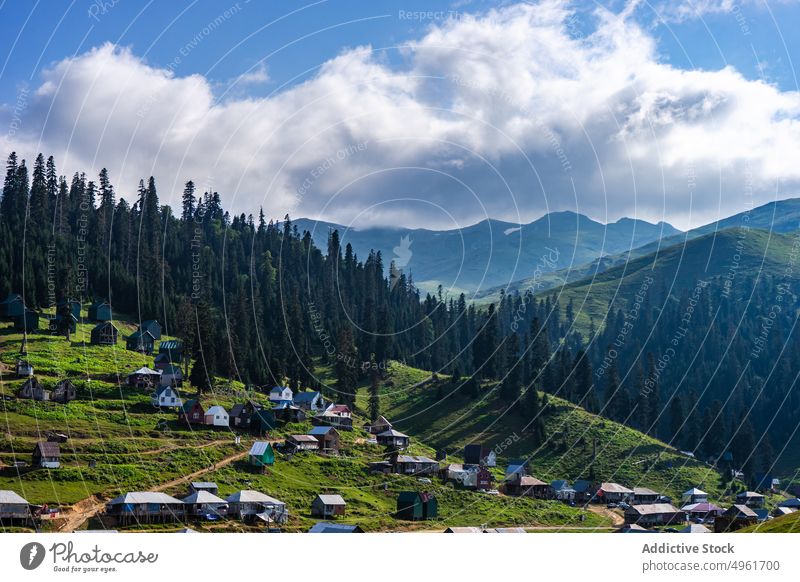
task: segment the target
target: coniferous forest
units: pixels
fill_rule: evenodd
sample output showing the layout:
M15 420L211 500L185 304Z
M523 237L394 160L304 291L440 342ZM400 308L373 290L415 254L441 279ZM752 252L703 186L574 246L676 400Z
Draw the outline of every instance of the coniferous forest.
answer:
M230 215L217 192L199 192L191 181L185 184L179 213L160 201L155 179L142 180L135 195L118 196L109 174L61 176L52 157L37 156L31 168L13 153L8 157L0 207L0 296L20 292L31 309L53 308L61 298L108 299L116 312L140 319L159 319L167 332L191 346L190 381L198 388L211 389L216 377L231 377L262 390L283 382L294 389L318 388L352 405L356 384L373 382L390 359L451 376L466 398L483 398L488 388L519 414L538 420L546 392L560 396L601 415L649 433L702 458L744 470L748 478L769 470L800 422L796 362L800 361L800 342L795 328L798 281L752 276L740 286L748 301L723 300L724 281L712 280L697 291L657 291L639 306L638 326L627 328L624 305L613 304L604 319L580 327L574 302L561 303L558 292L507 294L494 304L474 305L465 295L422 294L413 284L413 273L401 273L376 252L362 258L340 243L339 232L330 232L326 249L316 248L308 232L299 232L288 216L269 220L263 213ZM321 385L314 370L322 365L335 370L336 385ZM544 441L544 423L535 420L530 424L534 440ZM691 327L681 325L689 304L694 308ZM774 312L774 297L785 296L787 308ZM763 345L755 358L752 346ZM687 327L676 343L676 331Z

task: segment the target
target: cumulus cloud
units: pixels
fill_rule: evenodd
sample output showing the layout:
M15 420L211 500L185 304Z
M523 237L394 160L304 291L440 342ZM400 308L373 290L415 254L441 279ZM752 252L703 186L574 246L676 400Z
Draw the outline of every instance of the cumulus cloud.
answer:
M345 222L417 225L449 228L489 217L526 222L547 211L573 209L605 221L626 215L693 226L748 206L790 194L800 179L800 96L757 80L748 80L731 67L716 71L682 70L660 61L654 38L627 15L597 9L593 31L581 36L569 27L571 13L562 2L546 1L536 5L520 4L443 22L429 28L391 61L368 46L350 48L321 65L316 75L301 84L264 97L216 96L212 82L200 75L180 76L141 60L131 49L106 44L47 68L30 98L22 127L8 143L29 157L39 150L53 153L62 170L108 168L122 195L133 193L140 177L155 175L164 201L176 204L185 179L219 191L236 212L255 213L260 205L272 216L310 216ZM266 69L255 69L249 81L266 82Z

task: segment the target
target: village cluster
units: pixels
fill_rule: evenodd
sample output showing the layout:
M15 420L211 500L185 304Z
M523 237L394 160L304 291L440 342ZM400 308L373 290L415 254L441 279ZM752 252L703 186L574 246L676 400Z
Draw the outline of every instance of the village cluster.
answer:
M645 487L628 488L617 483L594 483L588 480L544 482L529 474L525 460L510 460L500 484L495 486L496 451L478 443L464 446L462 463L447 463L447 451L437 451L434 458L408 454L411 437L397 430L382 416L364 427L370 438L365 442L383 447L385 452L367 466L372 474L399 474L415 477L419 483L433 490L433 477L457 489L480 491L488 495L502 495L559 501L574 506L603 505L623 512L625 525L616 531L623 533L670 531L703 533L731 531L800 509L800 498L785 499L770 513L765 507L765 495L755 491L742 491L728 509L709 502L708 494L695 487L683 493L679 509L670 498ZM154 356L153 368L141 366L126 377L127 386L149 392L154 408L174 411L181 426L233 430L263 439L253 443L247 456L251 469L263 472L276 463L276 452L287 460L298 454L340 455L341 431L352 431L354 419L350 407L326 400L319 391L294 392L288 387L276 386L269 392L267 405L248 398L228 409L218 404L204 408L199 398L184 399L181 395L184 356L181 341L162 338L162 328L156 320L147 320L125 340L127 349ZM182 499L157 491L130 491L107 502L102 519L105 526L158 523L229 520L234 519L250 524L265 524L268 529L277 529L289 519L287 504L260 491L240 490L222 499L215 483L193 481ZM17 398L66 404L76 398L76 388L69 379L60 380L52 390L46 390L37 380L30 362L19 358L15 373L25 379L17 392ZM360 526L333 521L346 515L347 501L336 493L319 493L308 508L312 517L327 520L316 523L309 532L361 532ZM437 495L428 491L401 491L396 498L396 519L414 521L438 518ZM14 491L0 491L0 525L38 523L44 507L30 503ZM88 318L96 323L91 333L92 344L116 345L118 336L108 302L98 300L89 307ZM69 437L52 432L45 441L35 443L30 461L34 468L58 469L62 463L60 445ZM14 328L31 332L38 329L38 314L26 308L19 295L12 295L0 304L0 318L14 322ZM65 316L73 332L80 315L80 302L65 300L47 328L61 330ZM267 439L270 432L280 426L310 420L312 427L306 434L291 434L281 441ZM521 528L449 527L446 532L525 531Z

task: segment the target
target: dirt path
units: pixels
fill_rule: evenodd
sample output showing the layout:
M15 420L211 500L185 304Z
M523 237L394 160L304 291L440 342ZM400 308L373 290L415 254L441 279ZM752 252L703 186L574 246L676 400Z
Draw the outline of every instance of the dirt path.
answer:
M248 454L249 449L234 454L224 458L220 461L210 466L194 472L161 484L153 488L152 491L163 491L171 487L184 483L189 482L205 474L216 470L244 457Z
M611 519L614 526L619 526L624 525L624 518L617 512L610 510L606 507L602 505L593 505L588 505L588 510L594 513Z

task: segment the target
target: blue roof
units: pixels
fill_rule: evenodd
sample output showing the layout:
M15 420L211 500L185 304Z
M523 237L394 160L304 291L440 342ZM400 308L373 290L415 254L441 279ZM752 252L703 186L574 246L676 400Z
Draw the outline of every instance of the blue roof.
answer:
M588 480L576 480L573 485L573 489L577 492L585 492L590 488L591 484Z
M321 394L317 391L313 392L301 392L295 395L293 400L297 403L298 402L305 402L310 403Z
M551 482L551 487L555 490L557 491L566 489L570 489L569 482L566 480L555 480Z
M318 522L308 530L311 533L355 533L358 528L357 525L342 524L326 522Z
M320 435L324 435L335 429L330 426L315 426L307 433L313 436Z

